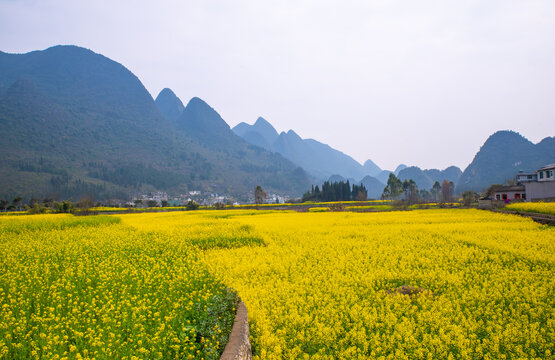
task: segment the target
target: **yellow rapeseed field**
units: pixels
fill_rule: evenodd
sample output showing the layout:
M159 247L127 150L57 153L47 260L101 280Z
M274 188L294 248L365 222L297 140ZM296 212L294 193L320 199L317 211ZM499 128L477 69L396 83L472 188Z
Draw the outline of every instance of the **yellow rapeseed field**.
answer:
M555 230L516 216L490 213L482 211L453 209L378 213L310 213L300 214L280 213L236 217L241 223L252 226L263 236L268 246L206 251L203 258L213 274L237 291L248 306L258 359L271 359L544 359L552 358L555 345ZM409 297L395 290L405 284L422 291Z
M519 202L517 203L509 204L505 207L510 210L514 210L524 212L530 212L543 213L553 215L555 215L555 202Z
M177 227L164 232L144 231L122 223L119 217L111 216L79 217L60 215L6 216L0 219L0 359L218 359L227 340L234 318L235 296L206 272L205 266L198 261L197 252L212 246L240 246L242 242L260 242L261 240L248 234L248 226L211 226L209 219L202 220L207 229L213 229L214 239L205 231L189 236ZM230 244L227 236L232 230L244 235ZM127 218L145 220L145 215L138 214ZM154 224L156 213L147 220Z
M364 213L342 212L306 212L239 210L174 212L82 217L63 215L10 216L0 217L0 358L88 359L172 359L179 358L216 359L221 351L234 316L234 297L225 288L233 288L248 306L255 359L549 359L555 357L555 229L519 217L476 210L440 209Z

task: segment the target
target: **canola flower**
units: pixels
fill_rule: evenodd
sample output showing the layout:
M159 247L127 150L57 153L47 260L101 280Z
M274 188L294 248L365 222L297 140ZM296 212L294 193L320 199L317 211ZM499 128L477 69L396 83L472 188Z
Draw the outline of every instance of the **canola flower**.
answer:
M234 317L236 299L234 294L208 274L204 265L198 261L199 247L232 246L227 241L203 237L187 238L187 232L157 232L143 231L123 223L120 218L112 216L78 217L61 214L57 215L9 216L0 218L0 359L218 359L227 341ZM222 227L222 234L231 229L242 231L245 241L261 241L255 237L248 237L248 226L237 224ZM128 215L128 218L139 217L144 221L144 214ZM218 220L227 224L229 219Z
M307 210L310 212L325 212L330 211L330 208L328 207L312 207Z
M310 201L299 203L287 203L273 204L271 203L255 205L257 204L246 204L227 206L225 207L238 208L251 208L262 207L260 208L269 207L291 207L307 205L332 205L336 204L349 205L354 205L375 204L387 204L391 202L391 200L367 200L365 201L340 201L320 202L316 202Z
M513 203L506 205L506 209L524 212L529 212L542 213L546 214L555 215L555 202L520 202L516 203Z
M516 216L472 210L416 210L412 212L268 214L252 217L236 217L238 221L251 226L264 237L267 246L211 250L204 253L204 260L217 278L238 291L248 307L256 359L551 359L555 346L555 229ZM404 285L415 287L423 291L412 296L404 295L395 290Z
M391 205L367 205L363 206L348 206L344 208L347 210L355 211L360 210L369 210L382 211L386 211L393 210L393 206Z
M0 358L93 358L98 359L217 358L233 321L234 300L224 287L235 288L248 307L255 359L551 359L555 346L555 229L512 215L490 213L476 210L440 209L362 213L348 212L297 213L288 211L217 210L186 212L143 213L114 216L73 217L69 215L5 216L0 222ZM400 289L406 286L417 290L406 296Z

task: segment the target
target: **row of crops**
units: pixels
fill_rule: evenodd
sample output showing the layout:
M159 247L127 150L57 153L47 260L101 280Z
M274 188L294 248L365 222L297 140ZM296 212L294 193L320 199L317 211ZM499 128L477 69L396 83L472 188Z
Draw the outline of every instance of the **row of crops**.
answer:
M227 340L235 312L236 296L226 288L235 289L248 308L255 359L552 359L555 343L555 229L516 216L468 209L434 209L367 213L234 210L152 213L81 217L66 215L0 216L0 358L113 359L218 359Z

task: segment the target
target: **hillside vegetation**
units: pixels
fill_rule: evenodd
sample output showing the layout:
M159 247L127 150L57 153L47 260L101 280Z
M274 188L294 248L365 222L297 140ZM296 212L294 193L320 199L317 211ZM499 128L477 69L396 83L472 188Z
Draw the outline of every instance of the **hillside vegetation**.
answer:
M281 156L250 145L234 134L216 111L203 101L195 97L185 108L179 101L172 104L180 109L171 120L165 117L172 106L170 94L158 101L159 108L137 77L122 65L92 51L74 46L57 46L45 50L22 54L0 53L0 135L3 140L0 144L0 198L12 198L17 195L61 198L76 197L91 194L101 199L112 198L127 198L136 193L161 190L179 194L193 189L225 193L240 197L250 193L256 185L262 185L265 189L291 195L301 194L311 183L304 171Z

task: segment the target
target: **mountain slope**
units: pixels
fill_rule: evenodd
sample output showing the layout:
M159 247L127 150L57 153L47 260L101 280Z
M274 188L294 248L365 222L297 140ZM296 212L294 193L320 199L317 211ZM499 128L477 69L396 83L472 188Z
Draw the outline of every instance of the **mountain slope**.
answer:
M73 46L56 46L45 50L22 54L0 53L0 136L8 140L0 142L0 197L24 196L79 197L89 193L100 199L112 197L125 198L138 193L161 190L176 194L191 190L204 190L242 196L250 195L257 184L267 190L291 195L304 193L310 182L302 169L280 156L250 145L235 135L217 113L200 99L194 97L175 120L165 118L158 109L170 100L179 113L179 100L171 91L162 91L157 105L139 79L121 64L86 49Z
M268 121L261 117L260 116L252 126L244 122L237 125L232 129L238 135L243 138L249 133L257 133L264 139L265 143L271 146L277 139L279 135L275 129Z
M177 127L189 136L198 140L203 143L210 141L215 146L222 148L229 146L239 138L231 131L229 126L214 109L198 97L194 97L189 102L177 120Z
M480 149L469 166L465 169L458 182L456 192L462 192L468 190L481 191L492 184L502 184L508 179L513 179L519 170L528 171L533 171L542 166L555 162L555 138L551 137L546 138L536 145L531 142L518 133L511 131L498 131L489 137Z
M250 143L278 153L302 167L311 175L320 180L326 179L335 174L339 174L346 178L361 178L369 174L376 174L381 170L370 160L367 161L364 167L351 157L327 145L313 139L303 139L292 130L278 134L272 125L263 118L258 118L254 125L250 125L243 122L233 128L234 132Z
M379 174L382 171L380 167L373 162L373 161L369 159L363 164L364 172L367 174L371 176L375 176Z
M366 187L367 191L367 195L369 199L380 199L384 189L386 186L384 183L375 178L371 176L366 176L359 182Z
M440 184L445 180L450 181L456 184L463 172L457 167L453 166L449 167L442 171L435 169L429 169L423 170L418 167L413 166L411 167L406 167L399 171L398 176L401 180L406 180L410 179L414 180L419 188L427 190L431 189L433 185L437 180Z
M175 94L172 90L168 88L164 88L159 94L156 99L155 102L156 105L161 114L171 121L176 121L183 112L185 108L183 104L179 98Z

